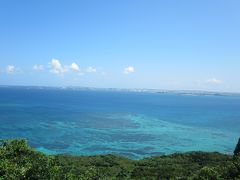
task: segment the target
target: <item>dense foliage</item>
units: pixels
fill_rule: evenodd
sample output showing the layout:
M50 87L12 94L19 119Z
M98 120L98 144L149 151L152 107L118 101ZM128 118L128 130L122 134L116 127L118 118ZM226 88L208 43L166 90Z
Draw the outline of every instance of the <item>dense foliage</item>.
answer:
M225 154L215 153L193 152L156 157L147 158L142 160L132 160L122 157L111 155L83 156L74 156L62 155L48 156L38 152L28 146L25 140L2 140L0 143L0 179L5 179L9 180L14 179L57 179L67 179L71 180L78 179L88 180L93 179L145 179L149 180L154 179L178 179L201 180L240 179L240 158L237 154L233 156L223 155ZM239 142L236 148L237 150L239 146Z
M234 154L235 156L239 154L240 152L240 137L238 141L238 142L234 151Z

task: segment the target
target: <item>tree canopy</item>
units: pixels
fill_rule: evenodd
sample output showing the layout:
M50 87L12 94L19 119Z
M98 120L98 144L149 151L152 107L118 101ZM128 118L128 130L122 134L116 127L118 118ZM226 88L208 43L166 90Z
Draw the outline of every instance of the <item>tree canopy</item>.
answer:
M198 152L180 153L169 155L147 158L140 160L133 160L118 156L112 155L81 156L59 155L49 156L36 151L29 146L25 140L0 140L0 180L22 179L39 179L43 180L52 179L60 180L68 179L72 180L77 179L87 180L102 179L183 179L196 180L200 179L205 180L209 179L213 180L238 179L240 178L240 156L233 156L217 153ZM239 150L239 142L235 149Z

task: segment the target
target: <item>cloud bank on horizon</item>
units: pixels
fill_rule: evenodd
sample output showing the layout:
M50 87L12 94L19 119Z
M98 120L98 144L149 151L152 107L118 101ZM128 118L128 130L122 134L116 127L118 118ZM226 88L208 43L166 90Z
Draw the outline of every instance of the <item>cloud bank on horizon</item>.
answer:
M89 66L85 68L80 68L80 67L76 62L72 62L72 63L68 65L64 64L61 63L59 59L57 59L53 58L48 64L47 68L45 68L45 65L41 64L36 64L32 66L32 71L34 71L43 72L47 70L50 74L54 74L59 76L62 77L66 74L71 72L76 74L77 75L83 75L86 73L95 73L100 72L99 74L103 75L104 74L105 76L106 72L101 70L104 68L100 67L97 67ZM15 75L19 72L24 73L24 72L21 68L15 69L17 68L13 65L7 65L5 69L6 70L1 72L11 75ZM223 81L214 77L213 78L209 78L204 81L202 81L202 84L204 84L204 82L209 85L214 86L220 85L224 82ZM135 73L135 68L132 66L125 66L127 67L123 68L122 74L124 75L128 75L132 73ZM119 74L121 74L121 72L119 69Z
M48 64L47 69L48 69L50 73L54 74L61 75L61 76L69 72L73 72L77 73L81 72L82 73L94 73L101 72L101 74L105 74L107 72L104 72L102 67L97 67L89 66L85 68L81 69L80 69L79 65L75 62L73 62L69 65L63 65L60 61L60 60L53 58ZM7 65L4 71L1 72L5 73L4 72L8 74L14 74L15 71L16 73L16 67L13 65ZM45 66L41 64L36 64L32 66L32 70L35 71L43 71L45 70ZM133 66L129 66L123 69L123 74L128 74L133 73L135 72L135 68ZM23 70L22 68L21 70Z

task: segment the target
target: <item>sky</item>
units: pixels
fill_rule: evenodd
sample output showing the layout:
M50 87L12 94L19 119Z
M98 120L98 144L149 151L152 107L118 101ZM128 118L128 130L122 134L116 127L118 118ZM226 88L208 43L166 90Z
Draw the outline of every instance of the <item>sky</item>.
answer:
M183 90L200 90L234 92L240 92L240 0L123 0L119 1L107 0L23 0L1 0L0 5L0 85L23 85L46 86L75 86L109 88L137 88Z

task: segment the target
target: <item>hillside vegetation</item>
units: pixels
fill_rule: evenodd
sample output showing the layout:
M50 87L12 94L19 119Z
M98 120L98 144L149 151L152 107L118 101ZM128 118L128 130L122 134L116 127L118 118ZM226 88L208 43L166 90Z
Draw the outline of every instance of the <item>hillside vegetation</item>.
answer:
M234 152L234 156L226 155L215 152L216 153L197 152L181 153L163 156L147 158L140 160L131 160L123 157L112 155L80 156L60 155L48 156L36 151L28 146L26 140L0 140L0 179L8 180L23 179L46 180L44 179L61 180L67 179L71 180L80 179L84 180L111 179L144 179L149 180L154 179L178 179L201 180L228 180L240 179L240 139Z

